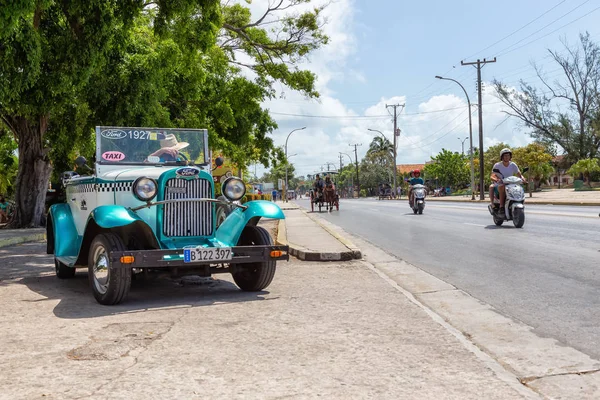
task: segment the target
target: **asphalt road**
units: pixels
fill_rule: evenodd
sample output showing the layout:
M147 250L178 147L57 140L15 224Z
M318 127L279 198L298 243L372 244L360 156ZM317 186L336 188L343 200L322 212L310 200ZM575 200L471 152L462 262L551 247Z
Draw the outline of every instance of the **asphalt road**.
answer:
M515 229L510 220L501 227L495 227L486 205L428 201L423 215L414 215L406 201L381 201L368 199L350 200L341 199L340 211L324 212L320 215L329 221L470 294L474 297L495 307L499 312L532 326L538 335L553 338L600 360L600 217L600 207L585 207L526 205L526 221L523 229ZM306 200L297 200L298 204L310 210L310 203Z

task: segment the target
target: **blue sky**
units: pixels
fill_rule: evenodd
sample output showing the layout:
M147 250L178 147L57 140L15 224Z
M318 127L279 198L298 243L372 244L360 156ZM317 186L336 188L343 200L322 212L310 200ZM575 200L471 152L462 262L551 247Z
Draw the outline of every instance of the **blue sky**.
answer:
M290 130L307 126L304 130L293 133L288 142L288 154L297 154L290 158L299 175L313 174L328 162L339 164L339 151L352 155L350 143L363 143L358 149L359 160L364 154L374 134L366 129L380 129L390 140L393 124L384 105L397 103L407 105L398 121L402 132L399 140L397 163L424 163L443 148L461 151L461 140L468 136L468 113L463 91L454 82L435 80L434 75L443 75L460 81L468 91L472 103L476 103L476 68L460 65L461 60L469 61L497 57L496 63L486 65L482 71L484 83L484 147L503 141L517 147L531 141L525 129L502 113L503 106L494 95L490 82L495 78L512 85L517 85L519 78L538 85L531 62L541 64L551 80L560 77L560 72L547 56L547 49L562 50L561 38L576 44L579 33L588 31L594 39L600 41L600 0L452 1L334 0L326 9L326 32L330 35L331 44L311 55L302 67L313 71L319 76L317 86L322 96L319 100L310 100L281 86L279 94L282 98L264 103L280 126L273 136L276 144L283 145ZM473 109L474 146L478 146L477 109ZM252 2L253 13L258 14L266 5L268 0ZM260 166L257 170L259 177L263 170ZM350 160L344 155L344 164Z

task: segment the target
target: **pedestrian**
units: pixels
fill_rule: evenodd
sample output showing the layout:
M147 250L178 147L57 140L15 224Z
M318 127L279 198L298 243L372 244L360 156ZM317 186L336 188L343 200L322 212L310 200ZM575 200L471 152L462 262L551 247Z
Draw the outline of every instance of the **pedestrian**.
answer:
M0 195L0 223L8 222L8 203L3 196Z
M275 202L276 202L277 198L277 191L274 189L272 192L272 201Z

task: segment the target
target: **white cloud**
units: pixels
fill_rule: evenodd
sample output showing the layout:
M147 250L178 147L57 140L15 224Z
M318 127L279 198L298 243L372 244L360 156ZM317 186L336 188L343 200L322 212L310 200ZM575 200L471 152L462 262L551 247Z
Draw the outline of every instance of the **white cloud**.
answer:
M279 94L284 98L267 101L264 106L270 110L279 127L273 136L276 145L283 146L288 135L292 130L306 126L305 130L294 132L288 139L288 154L297 154L289 160L295 167L297 176L311 174L327 168L327 163L339 166L339 152L346 153L341 160L345 166L350 162L348 155L354 160L354 148L349 144L362 144L357 150L359 160L364 156L372 139L377 133L368 131L368 128L381 131L388 139L392 140L393 121L386 104L403 104L411 100L400 93L395 96L387 98L382 97L376 104L355 107L340 100L332 88L332 83L363 84L369 79L361 71L351 68L349 60L357 55L355 32L357 31L354 19L356 8L353 0L338 0L329 4L324 13L328 22L324 28L331 41L328 45L310 55L310 59L299 66L314 71L318 78L316 86L321 95L320 100L306 99L302 95L282 86ZM444 94L431 97L417 106L401 113L398 119L398 126L402 132L398 142L398 164L411 163L424 163L443 148L453 151L461 151L461 141L469 136L467 99L451 94ZM514 119L505 120L504 106L493 94L493 84L486 82L486 90L483 96L484 148L502 141L515 147L530 143L531 139L519 130ZM478 148L478 118L475 97L472 109L473 145ZM262 15L268 0L252 2L252 10L257 15ZM260 177L265 169L259 167L256 171ZM470 142L466 139L464 146L466 152ZM318 118L314 116L326 116L332 118Z

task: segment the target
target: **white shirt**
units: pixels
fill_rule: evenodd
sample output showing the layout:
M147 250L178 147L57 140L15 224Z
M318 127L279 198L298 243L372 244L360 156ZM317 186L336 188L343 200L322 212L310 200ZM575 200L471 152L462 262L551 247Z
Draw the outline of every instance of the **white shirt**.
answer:
M511 161L508 166L504 166L503 162L499 162L494 165L492 169L498 169L502 175L499 177L504 178L520 174L520 171L518 167L515 163Z

